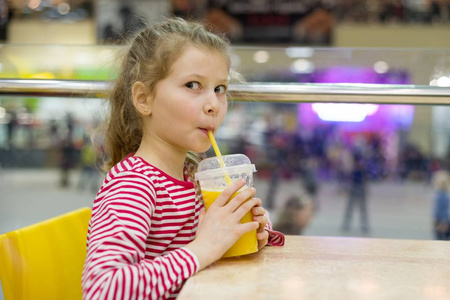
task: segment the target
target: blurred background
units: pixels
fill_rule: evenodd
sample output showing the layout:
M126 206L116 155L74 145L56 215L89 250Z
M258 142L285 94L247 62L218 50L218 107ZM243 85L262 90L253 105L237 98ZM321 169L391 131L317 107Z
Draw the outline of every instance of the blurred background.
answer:
M212 25L216 31L227 35L234 44L233 67L245 77L248 83L299 83L340 87L363 83L389 85L394 89L410 88L413 98L415 89L439 87L450 89L450 0L310 0L300 1L278 0L196 0L184 1L144 0L0 0L0 78L74 80L113 80L117 70L116 57L127 39L144 26L170 15L192 18ZM448 217L448 209L435 199L440 192L448 193L448 170L450 166L450 107L427 104L427 98L412 105L407 96L401 104L379 104L362 95L362 104L333 103L333 94L329 103L294 102L272 101L230 101L228 117L216 137L223 153L245 153L257 166L255 189L269 211L275 228L289 234L414 239L441 239L435 225ZM103 178L98 159L104 152L96 130L103 120L104 102L102 98L51 97L47 95L28 97L2 93L0 97L0 234L85 206L90 207Z

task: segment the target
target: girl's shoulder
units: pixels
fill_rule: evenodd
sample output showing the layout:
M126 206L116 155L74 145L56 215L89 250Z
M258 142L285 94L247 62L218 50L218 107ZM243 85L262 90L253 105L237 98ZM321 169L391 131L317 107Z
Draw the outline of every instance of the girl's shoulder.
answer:
M111 168L109 172L110 175L115 176L119 174L131 172L132 173L137 173L145 175L149 175L150 173L154 173L158 170L153 166L144 161L141 157L133 156L128 156L122 160Z
M168 185L166 184L191 187L192 183L188 181L182 181L174 178L158 168L152 165L147 162L142 158L138 156L128 156L114 166L109 172L107 177L112 178L121 178L130 176L134 176L144 178L149 181L152 185Z
M128 156L119 162L110 169L104 178L103 187L110 186L120 185L124 182L140 182L146 185L153 185L153 177L152 173L155 173L151 165L145 164L139 157Z

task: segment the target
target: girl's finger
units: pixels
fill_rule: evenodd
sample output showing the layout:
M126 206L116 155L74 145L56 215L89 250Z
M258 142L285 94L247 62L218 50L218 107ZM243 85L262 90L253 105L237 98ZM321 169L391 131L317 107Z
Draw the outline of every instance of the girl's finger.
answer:
M265 226L266 226L268 221L266 217L264 216L256 216L258 217L254 217L253 220L254 221L258 222L260 225L258 229L258 232L263 232L261 231L265 230Z
M229 200L233 194L243 187L246 183L244 179L239 179L234 182L221 193L221 194L211 206L212 207L216 207L216 206L220 207L226 205Z
M252 207L256 205L257 201L256 200L252 198L245 202L235 210L234 215L237 219L237 221L241 220L244 215L251 210ZM259 225L258 226L259 228Z
M258 228L259 224L256 222L246 222L248 223L239 224L240 230L241 232L239 233L244 234L253 230L256 230Z
M255 206L259 206L258 207L262 205L262 200L259 198L254 198L259 200L259 203Z
M252 208L252 212L253 216L261 216L265 215L265 209L257 204L258 205L254 205L256 206ZM256 198L254 199L261 201L260 199Z
M256 236L257 236L257 240L263 240L268 239L269 233L265 230L262 232L258 232Z
M252 187L248 187L250 188L245 189L241 192L237 194L230 201L226 206L229 211L232 212L237 211L235 210L243 204L247 199L251 199L256 194L256 190Z

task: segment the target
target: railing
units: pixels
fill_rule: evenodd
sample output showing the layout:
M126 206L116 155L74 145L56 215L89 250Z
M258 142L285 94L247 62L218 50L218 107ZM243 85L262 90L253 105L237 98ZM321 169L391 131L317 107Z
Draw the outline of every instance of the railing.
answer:
M347 103L405 104L450 105L450 87L406 85L348 84L344 83L340 84L281 83L251 83L247 84L233 84L229 86L230 99L237 101L291 102L324 102ZM49 80L31 79L0 79L0 95L34 96L59 97L104 98L112 83L108 81Z

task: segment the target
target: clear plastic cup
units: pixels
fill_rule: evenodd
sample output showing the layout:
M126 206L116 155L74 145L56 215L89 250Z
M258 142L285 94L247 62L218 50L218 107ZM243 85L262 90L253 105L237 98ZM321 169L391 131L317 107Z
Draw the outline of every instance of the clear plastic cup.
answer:
M249 187L253 186L253 174L256 170L255 165L251 163L248 157L242 154L234 154L232 155L226 155L222 156L225 167L221 167L218 157L214 157L208 158L200 162L197 172L194 178L199 181L202 192L205 208L208 210L211 205L229 184L241 178L245 179L246 185L235 194ZM230 257L243 255L258 252L258 244L256 236L256 229L243 235L222 257ZM241 223L250 222L254 218L250 210L241 220Z

